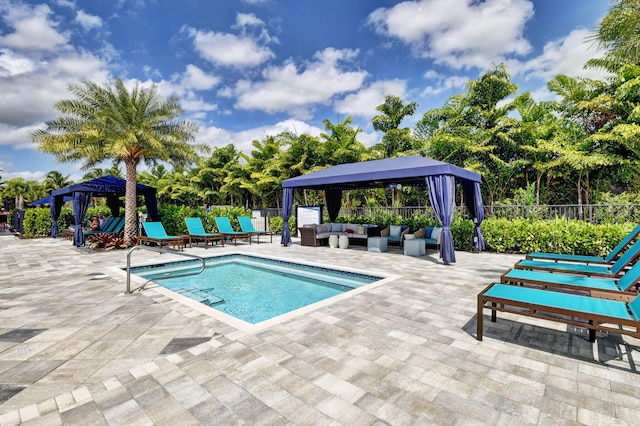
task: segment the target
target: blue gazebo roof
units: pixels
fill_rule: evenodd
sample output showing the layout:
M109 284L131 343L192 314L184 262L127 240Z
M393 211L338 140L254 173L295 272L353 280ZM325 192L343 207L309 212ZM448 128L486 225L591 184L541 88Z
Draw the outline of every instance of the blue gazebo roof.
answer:
M383 187L391 184L414 185L425 186L425 176L452 175L458 180L466 180L476 182L481 182L481 175L451 164L432 159L419 156L405 156L385 159L338 165L304 175L284 180L281 187L285 188L336 189L352 189L378 187Z

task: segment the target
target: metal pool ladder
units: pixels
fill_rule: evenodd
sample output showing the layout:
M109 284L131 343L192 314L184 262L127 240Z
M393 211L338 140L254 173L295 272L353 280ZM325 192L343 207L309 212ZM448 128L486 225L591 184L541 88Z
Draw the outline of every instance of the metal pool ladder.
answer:
M205 259L199 256L187 253L175 251L167 249L152 247L144 245L137 245L128 250L127 255L127 273L126 290L125 294L129 294L137 290L144 290L145 287L150 281L197 275L203 272L205 268ZM157 252L162 254L163 253L171 252L171 253L196 259L201 260L201 266L199 270L195 272L187 272L149 279L143 283L140 287L132 290L130 288L130 283L131 267L130 263L131 254L138 249L143 249Z

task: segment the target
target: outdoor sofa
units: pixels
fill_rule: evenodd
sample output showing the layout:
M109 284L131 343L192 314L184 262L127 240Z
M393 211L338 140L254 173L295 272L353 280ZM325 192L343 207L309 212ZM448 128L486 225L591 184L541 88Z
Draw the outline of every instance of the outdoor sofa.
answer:
M366 245L367 238L371 236L380 236L380 229L373 225L361 224L322 223L324 224L314 224L308 225L298 228L301 236L301 245L306 246L314 246L327 245L330 235L348 235L350 243Z

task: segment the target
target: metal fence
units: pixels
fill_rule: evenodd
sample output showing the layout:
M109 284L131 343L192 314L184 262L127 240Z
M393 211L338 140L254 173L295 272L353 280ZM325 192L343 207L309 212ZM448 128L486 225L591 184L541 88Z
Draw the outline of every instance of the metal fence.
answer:
M593 223L611 223L640 222L640 204L593 204L579 205L524 205L502 206L485 206L485 218L493 217L510 219L521 218L541 219L545 220L561 218L581 220ZM433 210L428 206L426 207L374 207L343 208L339 211L341 216L378 217L388 215L400 216L404 219L410 219L417 214L435 218ZM262 209L262 216L269 217L281 215L281 209L276 208ZM456 210L456 215L466 216L466 208L458 206Z

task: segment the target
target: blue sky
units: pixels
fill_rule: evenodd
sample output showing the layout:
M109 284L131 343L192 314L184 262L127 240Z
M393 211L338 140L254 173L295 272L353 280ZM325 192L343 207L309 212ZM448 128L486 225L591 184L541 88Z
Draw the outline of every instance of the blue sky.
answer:
M428 109L441 107L448 97L464 90L466 82L503 61L521 91L530 90L538 100L549 99L545 83L556 74L601 78L596 71L582 69L585 61L601 53L585 39L606 13L610 3L603 0L432 0L412 1L302 0L63 0L41 1L0 0L0 179L22 178L40 180L51 170L57 170L77 181L84 173L76 163L56 163L53 156L39 153L29 134L60 115L51 107L56 100L70 98L67 84L87 80L105 84L118 75L128 84L157 85L162 95L178 95L187 118L199 124L198 141L214 147L233 143L238 149L249 153L252 141L285 131L318 135L323 131L323 119L338 123L351 114L354 125L363 129L359 140L370 147L381 137L369 123L387 93L420 104L416 113L402 124L411 128Z

